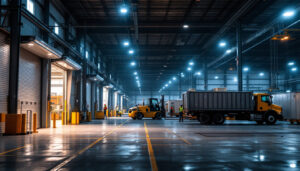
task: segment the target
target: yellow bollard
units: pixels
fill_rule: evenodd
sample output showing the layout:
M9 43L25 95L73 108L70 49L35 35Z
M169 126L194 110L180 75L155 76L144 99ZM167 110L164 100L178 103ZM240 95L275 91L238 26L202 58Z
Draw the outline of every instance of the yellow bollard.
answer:
M56 113L54 113L52 114L53 118L53 128L56 128Z
M33 133L38 133L37 128L37 113L33 113Z

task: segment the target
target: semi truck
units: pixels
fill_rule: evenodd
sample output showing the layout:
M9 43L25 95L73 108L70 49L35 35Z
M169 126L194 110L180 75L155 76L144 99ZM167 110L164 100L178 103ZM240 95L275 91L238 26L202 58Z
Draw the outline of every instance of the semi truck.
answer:
M246 120L255 121L259 124L263 124L265 123L271 125L275 124L277 120L282 120L282 109L279 105L272 104L272 95L265 93L260 93L254 94L251 92L232 92L228 91L224 92L202 91L188 91L183 94L183 102L184 112L192 115L197 117L198 121L202 124L211 124L213 123L219 125L224 123L226 117L234 118L236 120Z

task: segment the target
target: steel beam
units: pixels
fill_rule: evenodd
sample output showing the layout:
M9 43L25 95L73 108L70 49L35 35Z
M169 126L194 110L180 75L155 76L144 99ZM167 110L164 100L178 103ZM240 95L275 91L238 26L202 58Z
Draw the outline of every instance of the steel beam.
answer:
M11 6L10 13L10 57L9 78L9 82L8 103L8 113L11 114L17 114L18 102L18 86L19 80L18 82L19 68L19 59L20 45L21 15L21 10L20 10L22 3L21 5L21 0L11 0L10 5Z
M243 82L242 78L243 80L242 69L243 61L242 52L242 48L241 31L241 25L239 21L236 24L236 55L237 74L238 76L238 91L243 91Z

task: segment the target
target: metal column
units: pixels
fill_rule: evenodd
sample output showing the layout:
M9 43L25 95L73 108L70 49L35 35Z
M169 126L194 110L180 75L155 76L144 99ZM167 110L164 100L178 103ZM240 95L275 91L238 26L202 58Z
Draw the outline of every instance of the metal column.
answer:
M207 69L208 71L207 66L206 60L205 58L204 71L204 90L207 91L208 89L208 72Z
M21 0L11 0L10 5L11 6L10 13L10 59L9 78L9 82L8 103L8 113L17 114L18 100L18 84L19 66L19 62L20 42L20 30L21 30L20 26L21 20Z
M228 71L224 70L224 74L223 78L224 88L228 87L227 86L227 72Z
M241 23L238 21L236 24L236 63L237 67L238 83L238 91L243 91L243 80L242 69L243 61L242 52L242 48L241 31Z

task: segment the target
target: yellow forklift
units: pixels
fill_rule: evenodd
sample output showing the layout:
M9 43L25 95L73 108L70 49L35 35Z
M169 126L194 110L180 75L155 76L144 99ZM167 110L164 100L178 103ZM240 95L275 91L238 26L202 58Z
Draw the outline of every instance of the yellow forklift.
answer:
M162 94L161 105L159 105L159 102L157 98L151 98L147 99L146 104L140 105L130 108L128 113L129 117L130 117L135 120L136 119L140 120L144 118L150 118L159 120L163 118L161 117L165 117L164 101L164 97Z

